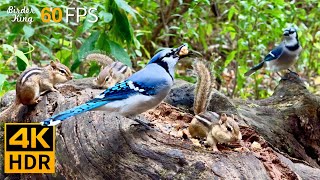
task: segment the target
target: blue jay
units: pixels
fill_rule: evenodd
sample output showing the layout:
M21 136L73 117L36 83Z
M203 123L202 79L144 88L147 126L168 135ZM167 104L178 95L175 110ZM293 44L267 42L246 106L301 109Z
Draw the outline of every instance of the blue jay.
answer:
M129 117L142 113L158 105L168 94L173 84L175 66L178 60L189 55L187 45L184 44L177 48L166 48L154 55L148 64L142 69L134 74L124 81L120 82L106 90L98 96L91 100L90 100L83 104L55 115L41 122L42 125L47 126L51 126L56 125L70 117L92 110L101 110L109 112L116 112L124 116Z
M285 29L283 34L284 38L284 41L278 46L269 52L269 54L265 57L263 61L257 65L253 67L247 72L246 71L245 76L248 76L260 69L265 65L266 65L268 70L275 71L279 76L281 75L277 72L282 70L287 69L291 72L292 72L289 68L296 62L300 53L302 49L299 43L298 36L296 29L292 27Z

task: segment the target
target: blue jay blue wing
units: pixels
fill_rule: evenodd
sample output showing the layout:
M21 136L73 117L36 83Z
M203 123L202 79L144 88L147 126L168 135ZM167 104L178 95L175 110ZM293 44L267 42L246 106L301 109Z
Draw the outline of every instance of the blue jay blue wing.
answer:
M282 45L280 45L278 46L269 52L269 54L265 57L263 61L253 67L243 75L248 76L252 74L256 71L262 68L264 64L266 61L270 61L278 59L282 54L283 53L283 49Z
M131 80L127 80L122 82L121 82L110 88L109 88L95 98L87 102L106 101L113 101L125 99L129 97L130 96L137 94L147 95L148 96L156 94L155 87L148 87L141 83L132 81Z
M155 93L155 89L152 87L146 88L143 84L134 82L129 80L128 80L116 84L116 85L106 90L98 96L95 98L86 102L86 103L65 111L55 115L43 121L41 124L47 126L56 125L70 117L73 116L89 111L102 106L110 102L121 100L128 98L128 97L139 93L140 94L147 95L147 96L156 94Z
M264 61L271 61L277 59L282 55L283 51L283 47L281 45L279 46L278 46L269 52L269 53L264 59Z

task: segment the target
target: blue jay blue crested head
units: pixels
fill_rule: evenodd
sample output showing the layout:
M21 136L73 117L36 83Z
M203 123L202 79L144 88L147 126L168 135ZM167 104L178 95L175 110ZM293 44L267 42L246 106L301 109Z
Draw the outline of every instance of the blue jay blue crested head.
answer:
M93 99L90 100L83 104L59 113L41 122L42 125L49 126L56 125L70 117L89 111L96 110L101 110L109 112L116 112L127 117L136 115L146 111L158 105L168 94L173 84L174 68L178 60L189 55L188 47L184 44L176 48L167 48L157 53L144 68L133 74L124 81L120 82L109 88Z
M298 39L297 31L296 28L292 27L289 27L284 30L283 35L285 38L286 39L290 39L294 38Z
M287 69L291 72L292 72L289 68L296 62L300 53L302 49L299 43L298 36L296 28L292 27L287 27L289 28L284 29L283 35L284 39L282 43L278 46L271 50L267 56L265 56L264 60L257 65L253 67L248 71L244 74L247 76L251 75L251 74L265 66L270 70L276 72L286 69Z
M187 44L183 44L177 48L165 48L160 51L155 55L152 57L148 64L156 63L157 64L162 67L169 73L173 80L174 74L174 70L175 66L179 59L188 56Z

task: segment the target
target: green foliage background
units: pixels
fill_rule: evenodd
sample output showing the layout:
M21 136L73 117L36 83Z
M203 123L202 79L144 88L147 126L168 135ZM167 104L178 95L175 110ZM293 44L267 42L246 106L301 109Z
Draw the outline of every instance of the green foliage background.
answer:
M297 27L300 41L303 47L303 51L294 69L305 79L310 90L319 94L319 87L317 79L320 73L320 20L320 3L316 0L307 0L303 2L289 2L281 0L228 1L188 0L164 0L154 1L146 0L136 1L130 0L126 2L122 0L88 1L32 0L27 1L9 0L0 2L0 16L1 20L0 37L0 97L9 90L14 89L17 77L28 65L45 65L51 60L56 58L69 67L77 78L97 75L100 69L96 64L92 64L90 68L84 68L82 61L85 55L93 50L108 54L134 68L137 70L145 65L158 47L178 46L186 41L192 49L202 53L207 61L211 62L218 84L218 88L224 93L232 97L253 98L263 98L272 94L272 90L278 82L279 78L273 73L262 70L248 78L242 76L252 65L257 63L276 45L280 43L283 29L288 26L292 25ZM100 18L98 22L92 23L88 21L92 16L81 17L79 24L74 17L67 23L65 19L65 11L67 7L98 8L94 13ZM63 11L63 20L59 23L52 22L46 23L42 22L40 12L44 7L60 7ZM14 15L8 14L7 9L11 6L21 9L26 5L36 13L21 16L32 17L34 21L30 24L25 22L12 22ZM188 73L192 59L179 65L177 73L178 77L194 82L194 77L190 77Z

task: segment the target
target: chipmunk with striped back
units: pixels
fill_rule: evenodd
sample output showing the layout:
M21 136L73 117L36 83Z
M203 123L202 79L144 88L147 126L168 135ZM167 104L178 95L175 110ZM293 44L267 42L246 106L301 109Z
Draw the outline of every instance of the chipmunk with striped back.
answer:
M188 128L190 135L194 138L206 138L206 143L212 147L214 151L218 151L216 144L221 143L236 142L242 140L242 135L239 129L238 123L234 120L234 116L229 117L225 114L221 114L220 117L216 112L207 111L207 107L211 99L212 91L214 86L213 77L210 71L202 61L197 60L194 65L194 69L198 76L197 84L195 89L194 110L195 116L192 120Z
M126 65L121 62L115 61L111 58L109 56L99 53L91 53L86 56L85 61L89 62L95 60L101 64L102 64L102 66L99 75L93 80L93 84L98 87L101 88L105 88L105 89L114 85L118 82L125 80L127 78L132 75L132 69Z
M31 67L26 69L19 77L16 84L16 97L14 102L4 111L0 115L0 122L8 122L11 118L12 112L18 109L23 105L33 105L39 103L42 97L42 95L48 91L59 92L55 87L56 84L65 82L72 79L72 74L68 67L58 62L51 61L49 65L43 68L39 67Z

